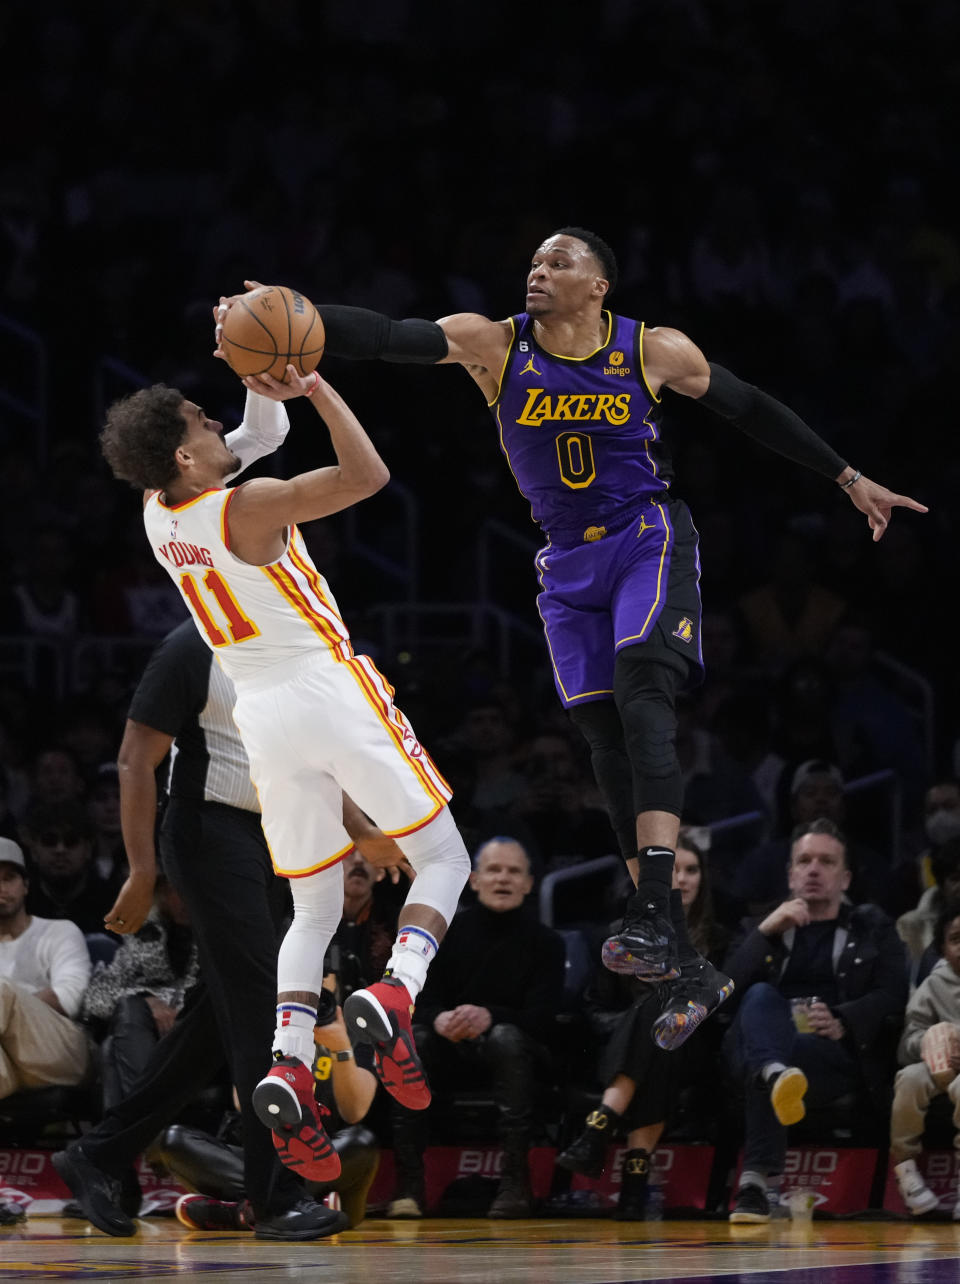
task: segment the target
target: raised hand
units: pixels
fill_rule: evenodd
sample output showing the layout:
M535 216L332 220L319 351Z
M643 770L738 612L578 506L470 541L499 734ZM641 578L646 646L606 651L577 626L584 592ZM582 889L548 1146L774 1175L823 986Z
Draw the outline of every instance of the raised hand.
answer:
M226 356L222 350L221 339L224 321L229 310L237 300L243 297L242 292L229 296L220 296L218 303L213 309L213 316L215 327L215 341L216 345L213 355L217 358L226 360ZM261 283L253 280L244 280L245 293L261 288Z
M292 364L287 364L285 379L281 382L268 374L244 376L241 381L248 390L276 401L284 401L303 396L311 396L319 390L329 391L329 387L316 371L304 376L300 375Z
M904 507L917 512L928 513L928 507L909 497L898 494L862 475L847 491L848 495L855 507L867 516L869 526L873 533L873 541L877 542L883 535L889 523L892 511L896 507Z
M805 901L798 897L786 901L776 908L758 925L758 929L763 935L770 936L780 935L792 927L804 927L810 922L809 910Z

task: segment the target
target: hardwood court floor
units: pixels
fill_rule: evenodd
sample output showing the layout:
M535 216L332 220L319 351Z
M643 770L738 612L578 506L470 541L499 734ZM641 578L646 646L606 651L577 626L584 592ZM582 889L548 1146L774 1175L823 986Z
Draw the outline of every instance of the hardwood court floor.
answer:
M0 1230L0 1280L133 1280L146 1284L176 1276L186 1280L238 1279L248 1284L295 1280L351 1284L628 1284L632 1281L677 1280L761 1284L937 1284L960 1281L960 1225L899 1222L816 1222L805 1227L778 1220L767 1226L737 1227L721 1221L634 1223L574 1219L495 1223L484 1220L428 1220L418 1223L366 1221L359 1230L313 1244L289 1245L258 1241L249 1234L191 1234L170 1218L141 1220L141 1233L130 1239L110 1239L83 1222L35 1216L24 1225Z

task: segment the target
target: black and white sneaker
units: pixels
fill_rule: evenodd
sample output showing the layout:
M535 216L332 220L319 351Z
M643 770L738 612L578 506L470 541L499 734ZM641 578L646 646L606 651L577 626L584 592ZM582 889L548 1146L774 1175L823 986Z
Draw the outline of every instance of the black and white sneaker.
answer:
M769 1222L771 1217L769 1202L766 1190L750 1182L738 1190L735 1206L729 1215L729 1221L734 1224L757 1224Z

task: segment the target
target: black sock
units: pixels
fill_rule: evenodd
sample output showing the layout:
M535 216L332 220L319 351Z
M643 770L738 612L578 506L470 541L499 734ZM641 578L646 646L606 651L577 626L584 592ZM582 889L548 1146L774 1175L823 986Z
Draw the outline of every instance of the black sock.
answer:
M653 902L662 913L666 914L668 910L675 858L675 852L671 849L660 846L647 846L638 851L639 876L636 894L639 899L645 902Z
M612 1136L622 1119L622 1115L605 1104L601 1104L598 1108L587 1116L586 1125L591 1131L606 1132L608 1136Z
M672 888L669 897L670 919L675 932L680 963L691 961L699 957L696 949L690 941L686 917L683 908L681 891Z
M622 1169L621 1180L630 1177L645 1181L649 1174L650 1156L649 1152L642 1148L634 1148L628 1150L624 1156Z

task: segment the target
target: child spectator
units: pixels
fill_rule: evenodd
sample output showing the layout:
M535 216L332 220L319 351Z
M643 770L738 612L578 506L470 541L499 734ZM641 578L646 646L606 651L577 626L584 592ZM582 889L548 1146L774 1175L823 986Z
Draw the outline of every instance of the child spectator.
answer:
M931 970L939 954L934 942L935 929L945 905L960 899L960 835L949 838L930 852L929 866L933 884L924 891L915 907L900 916L896 922L897 931L907 948L912 980L917 984L924 980Z
M903 1068L897 1073L891 1117L891 1149L899 1191L909 1211L916 1216L937 1208L938 1196L927 1187L917 1167L926 1112L933 1098L945 1092L953 1103L954 1145L960 1152L960 902L954 901L943 910L937 921L934 940L943 956L908 1002L905 1024L898 1051L898 1059ZM953 1209L953 1220L960 1220L960 1197Z

